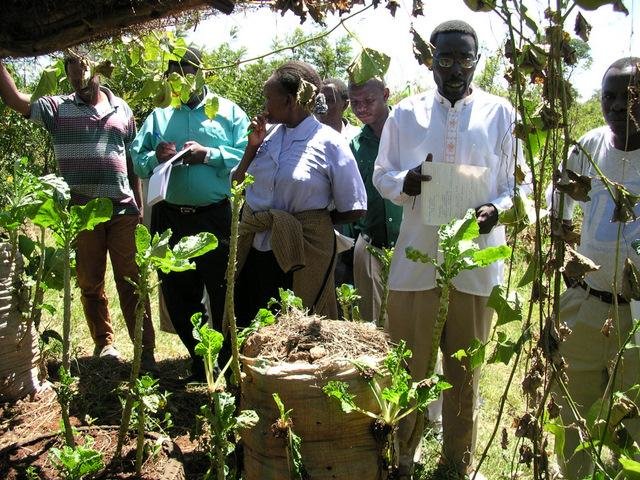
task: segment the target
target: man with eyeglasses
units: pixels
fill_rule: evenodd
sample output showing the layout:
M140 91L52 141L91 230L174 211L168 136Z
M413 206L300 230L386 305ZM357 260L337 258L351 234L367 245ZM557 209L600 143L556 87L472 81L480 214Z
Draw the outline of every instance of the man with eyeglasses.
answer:
M505 244L504 226L496 226L499 212L511 207L515 164L522 161L522 153L512 134L516 116L508 101L484 92L471 84L479 56L477 36L472 27L463 21L448 21L435 28L430 39L434 49L432 70L437 90L405 99L392 110L383 129L372 181L383 197L403 206L403 215L389 279L390 290L388 309L389 334L394 343L404 339L414 355L407 362L415 380L424 378L431 349L434 324L437 316L440 292L436 285L436 273L433 266L407 260L404 248L412 246L434 258L438 257L438 225L425 225L421 193L439 179L421 174L421 165L426 161L463 164L487 168L491 177L484 202L467 206L475 209L481 235L478 241L480 248ZM480 369L471 369L468 358L457 360L452 356L456 351L468 349L475 339L486 343L490 330L493 311L485 305L493 286L502 283L503 264L493 264L486 268L462 272L453 282L455 289L451 292L448 315L440 342L445 380L453 386L443 394L442 422L443 436L440 469L461 478L470 476L476 437L476 405ZM421 434L423 415L410 417L400 425L400 478L410 478L420 435L410 436L414 428ZM476 479L485 478L476 472Z
M210 119L205 111L206 101L216 95L204 86L192 93L188 100L177 107L157 108L148 116L131 146L133 162L136 173L143 178L149 177L157 165L168 160L180 150L189 150L189 154L183 157L183 164L173 167L167 189L166 199L152 206L151 233L162 232L171 227L172 235L170 242L172 246L182 237L203 232L212 232L218 238L218 248L194 260L197 269L183 272L159 273L162 291L173 327L190 354L192 362L191 375L186 381L204 381L205 376L203 360L195 355L195 345L190 318L196 312L206 313L202 304L203 288L207 290L210 300L213 327L221 332L226 288L225 276L228 254L231 213L229 199L230 194L229 177L231 169L239 163L247 143L246 135L249 121L247 116L237 104L219 96L216 116ZM179 61L169 61L167 74L174 72L193 80L201 66L201 52L190 46Z

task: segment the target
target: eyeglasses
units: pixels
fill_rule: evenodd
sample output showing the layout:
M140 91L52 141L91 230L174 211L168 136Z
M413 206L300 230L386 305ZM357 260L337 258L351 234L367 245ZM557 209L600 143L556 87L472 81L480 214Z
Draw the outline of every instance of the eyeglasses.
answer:
M479 59L479 56L471 57L459 58L455 58L443 56L434 56L434 60L437 61L438 65L443 68L450 68L455 64L453 63L457 63L464 69L470 69L474 67L477 63Z

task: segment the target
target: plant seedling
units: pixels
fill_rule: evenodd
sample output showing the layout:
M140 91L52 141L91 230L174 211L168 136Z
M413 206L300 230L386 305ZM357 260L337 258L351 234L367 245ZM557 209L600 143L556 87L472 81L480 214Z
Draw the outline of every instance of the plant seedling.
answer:
M336 288L338 302L341 308L344 319L348 321L355 321L357 322L362 321L358 305L358 301L362 298L357 293L357 291L355 287L349 284L342 284L341 286Z
M101 470L104 466L102 457L102 453L92 449L93 441L92 437L87 436L83 445L78 445L74 447L66 445L61 449L55 448L50 449L49 457L53 465L58 471L63 479L68 480L80 480L85 477Z
M142 349L142 328L145 309L145 304L150 292L158 285L151 285L151 275L157 268L165 273L195 269L195 265L189 260L211 251L217 247L217 239L212 233L203 232L196 235L182 238L171 249L169 242L172 233L170 229L161 234L157 233L152 237L146 227L140 224L136 228L135 233L136 253L135 260L139 268L138 279L127 279L134 285L138 299L135 316L136 320L134 338L134 355L129 382L129 390L123 411L115 457L119 459L129 425L134 399L134 392L140 368Z
M302 438L293 431L293 422L291 416L292 409L286 410L282 401L277 393L273 393L273 399L277 406L279 413L279 418L271 426L271 431L275 438L284 438L286 441L286 450L290 479L295 480L308 480L309 476L303 464L301 450Z
M395 348L391 350L384 360L382 369L378 370L366 364L358 362L353 362L366 380L375 398L379 408L379 413L368 411L361 408L355 403L355 395L349 393L349 387L346 382L338 381L329 381L323 389L326 395L339 401L342 409L346 414L354 411L372 418L372 432L381 446L381 456L384 468L389 474L397 468L399 460L395 445L395 437L398 425L401 420L415 411L423 412L429 403L437 399L442 391L451 387L448 383L441 381L437 375L415 383L406 369L406 359L411 357L412 353L406 347L405 341L401 341Z
M96 226L109 220L112 214L112 203L109 199L101 198L93 199L83 206L75 205L69 206L70 198L69 188L62 178L54 175L49 175L41 178L43 189L48 197L39 207L33 218L33 223L39 226L50 230L57 246L62 249L63 258L72 259L73 246L79 234L86 230L93 230ZM71 262L64 262L63 328L63 348L62 365L68 372L70 367L71 294ZM65 429L67 445L74 446L74 441L70 429ZM65 424L69 423L69 411L63 404L62 413Z
M210 465L204 477L205 480L209 479L224 480L230 470L226 461L227 456L234 451L238 433L243 429L251 428L259 421L256 412L252 410L242 410L236 416L236 400L234 395L223 390L224 382L224 375L232 359L224 366L215 379L214 370L224 339L223 335L206 324L200 325L201 314L197 313L191 319L194 329L194 336L199 342L195 348L195 353L203 357L208 388L209 398L209 403L201 406L200 413L197 418L197 431L205 445L205 450L210 461Z

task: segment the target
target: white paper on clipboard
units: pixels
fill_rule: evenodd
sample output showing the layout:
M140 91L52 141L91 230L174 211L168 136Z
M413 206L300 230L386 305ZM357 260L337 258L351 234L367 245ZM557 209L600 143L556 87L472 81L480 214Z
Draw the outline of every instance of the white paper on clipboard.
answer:
M422 162L422 174L432 176L432 181L423 183L421 194L423 216L423 220L426 225L439 225L448 223L455 218L462 218L469 208L474 208L489 201L490 183L489 168L480 166L430 162Z
M172 167L174 166L182 164L182 159L185 155L190 154L191 150L189 149L184 149L177 153L170 159L160 164L154 168L153 173L149 180L147 195L147 205L151 206L165 199Z

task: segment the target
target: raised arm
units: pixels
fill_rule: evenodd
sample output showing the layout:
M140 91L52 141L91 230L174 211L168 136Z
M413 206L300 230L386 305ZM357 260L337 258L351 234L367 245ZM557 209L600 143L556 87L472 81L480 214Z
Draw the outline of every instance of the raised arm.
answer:
M12 109L25 116L29 116L31 105L30 96L26 94L19 92L12 77L1 60L0 61L0 96L4 102Z

